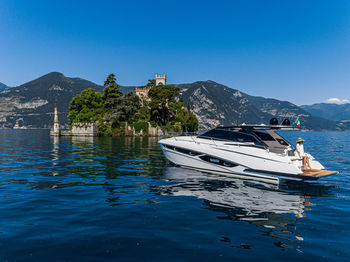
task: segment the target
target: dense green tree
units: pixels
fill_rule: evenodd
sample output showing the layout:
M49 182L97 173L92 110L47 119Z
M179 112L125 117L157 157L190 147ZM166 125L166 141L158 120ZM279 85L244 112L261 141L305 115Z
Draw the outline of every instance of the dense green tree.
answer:
M149 103L151 118L150 119L156 122L158 125L163 126L166 131L174 131L178 132L181 126L182 131L187 132L196 132L198 129L198 121L195 115L191 112L189 103L186 109L182 100L176 100L176 98L179 94L179 88L175 86L169 85L164 85L160 86L156 86L151 88L149 92L149 96L151 101Z
M104 108L108 110L108 108L112 108L114 107L117 102L118 104L119 99L122 95L122 93L120 89L118 84L116 82L116 78L114 74L109 74L104 84L105 88L104 88L102 97L103 103Z
M113 100L116 102L114 103L112 108L108 111L107 118L107 119L111 124L114 128L115 127L119 126L120 122L127 121L132 121L135 119L135 115L138 110L139 110L140 106L140 102L138 96L131 92L123 96L119 97Z
M101 94L97 92L92 88L89 88L84 90L79 94L74 97L71 101L69 107L68 122L70 126L75 122L80 121L85 122L89 122L93 121L101 109L102 105L102 98Z
M146 86L149 87L154 87L156 83L155 79L152 79L148 80L148 82Z
M171 85L160 85L154 87L150 89L148 95L151 100L149 104L151 114L151 118L161 125L165 125L168 122L172 115L172 113L176 113L176 109L178 106L177 102L175 99L179 94L179 88L175 86Z
M187 109L184 108L184 106L179 110L177 110L177 114L175 115L174 122L178 122L181 123L182 131L185 132L196 132L198 129L198 121L196 117L190 110L189 104L187 104ZM183 103L182 102L178 102L180 103L183 105Z
M184 123L183 128L184 131L187 132L196 132L198 131L198 127L199 125L198 121L196 117L192 112L188 111L187 112L187 116Z
M140 106L140 102L138 97L133 93L129 93L123 96L116 81L115 74L110 74L104 83L105 85L104 92L102 96L103 104L103 113L100 117L103 119L99 121L99 128L103 134L108 135L112 134L114 129L120 128L123 122L128 121L132 122L135 118L135 113L139 110Z
M191 112L190 108L190 104L188 103L187 102L187 107L185 119L183 127L183 130L186 132L197 132L198 130L199 123L195 115Z

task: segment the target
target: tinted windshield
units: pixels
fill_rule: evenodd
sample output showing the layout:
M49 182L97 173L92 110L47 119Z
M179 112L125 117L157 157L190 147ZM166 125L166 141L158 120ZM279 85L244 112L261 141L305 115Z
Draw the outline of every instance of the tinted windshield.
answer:
M237 131L227 130L213 129L197 137L204 138L217 139L229 141L246 143L248 142L256 144L254 145L259 145L264 146L264 143L262 142L252 135L243 133Z
M266 141L275 141L275 140L271 135L266 132L260 131L254 131L253 133L261 139L261 140Z

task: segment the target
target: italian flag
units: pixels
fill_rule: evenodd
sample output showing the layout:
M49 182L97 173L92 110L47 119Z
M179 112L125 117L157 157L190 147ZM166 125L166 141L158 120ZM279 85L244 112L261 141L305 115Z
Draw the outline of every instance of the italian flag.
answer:
M300 125L300 122L299 117L298 117L295 123L298 127L298 128L302 127Z

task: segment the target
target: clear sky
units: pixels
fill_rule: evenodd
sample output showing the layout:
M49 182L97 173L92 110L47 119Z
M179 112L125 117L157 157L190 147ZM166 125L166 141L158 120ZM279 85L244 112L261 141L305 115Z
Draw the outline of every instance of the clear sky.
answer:
M186 83L201 80L212 80L253 95L257 95L291 101L298 105L325 101L330 98L350 99L350 1L316 1L280 0L276 1L248 0L213 1L169 0L159 1L147 0L143 1L131 0L125 1L31 0L0 0L0 81L11 86L19 85L52 71L57 71L71 77L80 77L101 84L109 73L116 73L120 85L142 85L156 73L167 73L169 83Z

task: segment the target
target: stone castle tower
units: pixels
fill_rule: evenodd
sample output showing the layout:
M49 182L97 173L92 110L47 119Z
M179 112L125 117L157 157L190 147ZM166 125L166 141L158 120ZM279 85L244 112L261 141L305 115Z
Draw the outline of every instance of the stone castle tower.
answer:
M156 86L161 85L166 85L166 74L161 75L159 74L155 74L156 84Z
M136 88L136 94L141 100L146 99L147 101L148 97L148 93L152 86L144 86L146 87ZM166 74L161 75L159 74L155 74L155 84L156 86L161 85L166 85Z

